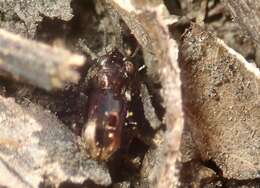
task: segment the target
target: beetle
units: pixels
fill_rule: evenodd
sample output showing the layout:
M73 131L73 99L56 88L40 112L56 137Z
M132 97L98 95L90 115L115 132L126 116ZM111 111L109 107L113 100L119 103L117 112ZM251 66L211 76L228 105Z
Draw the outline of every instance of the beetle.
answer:
M100 160L108 160L113 153L120 147L121 139L121 132L126 120L128 99L127 98L127 91L130 87L135 71L133 64L116 49L100 57L89 69L87 74L86 81L88 84L88 92L87 121L83 127L81 135L84 142L91 157Z

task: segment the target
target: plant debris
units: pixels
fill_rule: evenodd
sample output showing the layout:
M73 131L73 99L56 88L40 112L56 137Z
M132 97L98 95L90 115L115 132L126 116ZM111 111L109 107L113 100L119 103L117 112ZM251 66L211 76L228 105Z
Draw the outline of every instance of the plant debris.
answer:
M6 0L0 2L0 73L0 186L9 187L115 187L119 188L134 187L140 188L149 187L188 187L195 188L206 187L251 188L260 186L259 169L259 126L260 121L259 88L260 83L259 62L259 2L250 0L235 1L231 0L159 0L151 1L129 0L89 0L48 0L40 1L32 0L16 1ZM106 161L92 159L89 154L89 145L81 138L82 130L88 120L90 108L102 108L102 102L98 102L91 106L91 84L88 78L92 75L105 82L109 72L101 73L90 72L94 62L102 62L101 57L116 49L125 57L123 61L131 61L137 70L131 79L131 91L121 90L120 95L126 96L125 107L126 117L122 127L121 137L121 144ZM96 134L86 133L98 139ZM101 130L107 130L105 125Z
M253 63L249 63L239 54L232 49L228 47L219 39L196 25L193 25L190 31L186 32L182 43L180 57L180 64L182 72L184 103L184 107L187 120L187 125L191 131L192 137L200 151L200 155L204 161L210 160L214 161L221 170L223 177L227 178L242 179L251 179L259 177L259 156L260 152L257 148L260 142L260 133L258 127L260 120L259 111L260 97L259 93L260 83L260 72Z
M111 178L104 164L99 163L96 161L89 159L88 155L78 144L78 138L51 113L33 104L29 101L21 105L17 104L13 99L0 97L0 156L0 175L0 185L11 187L37 187L41 184L45 184L49 181L50 185L58 187L62 182L71 182L75 184L82 184L88 180L92 181L100 185L109 185L111 182Z
M83 65L85 59L83 56L77 55L63 49L49 46L45 44L32 41L24 39L16 35L10 33L4 30L0 30L0 67L2 71L6 74L10 74L19 79L26 81L31 84L44 89L49 90L58 88L62 88L68 81L73 82L77 82L79 79L79 75L74 69L79 66Z

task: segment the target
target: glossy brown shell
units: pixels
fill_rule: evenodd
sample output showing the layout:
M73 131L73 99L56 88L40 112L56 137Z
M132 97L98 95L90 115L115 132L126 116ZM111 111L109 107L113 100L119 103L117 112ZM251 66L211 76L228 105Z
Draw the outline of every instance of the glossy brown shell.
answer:
M125 96L125 92L128 86L130 79L128 72L129 66L128 61L127 65L125 59L119 51L115 50L107 55L101 57L89 70L87 79L89 86L88 101L88 108L87 113L88 119L82 131L82 137L88 148L88 150L91 156L99 160L107 160L120 146L122 128L124 124L127 111L127 101Z

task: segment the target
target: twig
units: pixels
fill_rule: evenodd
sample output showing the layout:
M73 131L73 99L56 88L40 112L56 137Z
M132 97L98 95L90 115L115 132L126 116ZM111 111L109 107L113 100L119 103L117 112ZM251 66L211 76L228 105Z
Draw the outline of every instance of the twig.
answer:
M146 65L151 64L153 69L158 73L162 87L161 94L164 102L165 112L164 122L166 125L166 130L164 133L164 143L158 148L157 153L161 152L160 162L149 170L147 179L151 182L149 187L160 188L176 187L178 183L178 169L176 166L176 162L179 156L179 151L180 141L183 125L183 115L182 108L180 72L177 61L178 53L178 49L176 41L170 37L171 35L168 30L168 25L177 21L177 17L170 16L163 2L163 1L140 3L140 4L136 1L132 2L132 1L107 0L117 10L136 38L142 47L144 53L154 56L158 63L146 61Z
M66 82L77 82L79 78L79 75L73 68L83 65L85 58L80 55L74 54L64 49L49 46L45 44L25 39L17 35L8 32L4 30L0 29L0 70L1 70L13 75L16 78L18 78L31 84L44 89L49 90L56 88L62 88Z

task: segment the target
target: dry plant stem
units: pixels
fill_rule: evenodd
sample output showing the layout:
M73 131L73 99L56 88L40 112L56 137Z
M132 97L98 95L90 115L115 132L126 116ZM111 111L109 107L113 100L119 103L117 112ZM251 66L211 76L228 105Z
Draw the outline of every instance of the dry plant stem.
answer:
M119 13L127 24L139 42L142 46L144 51L153 53L158 64L158 70L156 70L160 78L162 86L162 95L166 112L164 120L167 127L165 134L165 142L159 147L163 148L161 161L160 165L154 174L148 177L149 181L152 182L151 187L158 187L162 188L175 187L178 182L178 170L176 167L176 162L179 156L179 149L183 124L183 118L181 97L180 80L180 72L177 61L178 51L176 42L171 38L167 26L175 20L169 14L163 2L164 1L123 1L116 0L112 1L109 1ZM150 172L151 175L154 172Z
M203 26L204 25L204 21L207 15L208 0L205 0L201 1L201 11L199 11L199 13L196 18L196 23Z
M226 0L223 2L225 2L235 20L243 30L247 32L259 45L260 43L260 11L259 13L260 5L260 1L250 0L238 0L240 1L234 0Z
M83 56L74 54L64 49L49 46L45 44L25 39L17 35L8 32L4 30L0 29L0 70L4 71L10 74L16 78L21 79L35 86L48 90L59 88L63 87L66 82L77 82L79 76L77 72L73 70L75 67L83 65L85 59Z

